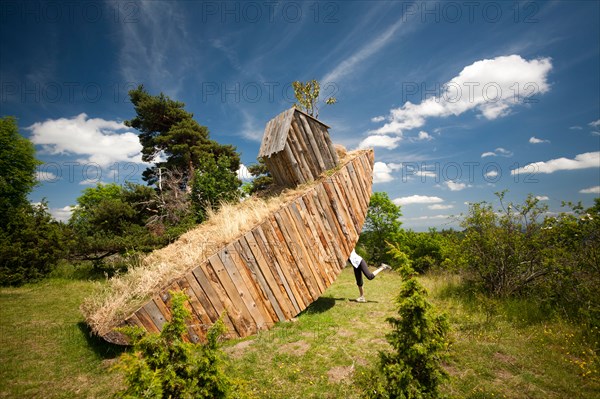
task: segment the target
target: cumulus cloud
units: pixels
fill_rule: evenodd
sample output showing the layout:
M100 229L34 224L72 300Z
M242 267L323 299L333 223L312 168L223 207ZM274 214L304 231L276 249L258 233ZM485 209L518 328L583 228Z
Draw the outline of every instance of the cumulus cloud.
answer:
M540 201L548 201L549 199L549 197L547 196L536 196L535 198Z
M460 73L445 84L440 95L428 98L417 104L407 101L403 106L390 110L389 122L373 132L379 134L399 134L403 131L422 127L428 118L439 117L457 116L471 110L477 111L488 120L492 120L507 115L513 107L523 102L520 93L532 93L536 95L545 93L551 89L546 77L552 68L551 60L547 58L527 60L518 55L510 55L477 61L465 67Z
M498 171L494 170L490 170L489 172L485 173L485 177L490 178L494 178L498 176L499 175Z
M513 152L505 149L501 147L500 147L493 150L495 151L489 152L485 152L481 154L481 158L492 156L496 156L509 157L513 156Z
M546 161L535 162L525 165L526 166L511 171L511 175L515 175L521 173L543 173L548 174L564 170L574 170L590 168L600 168L600 151L595 152L590 152L576 155L574 159L571 159L563 157Z
M37 172L36 170L36 179L40 182L54 182L59 181L60 177L53 173L48 171L42 171L38 170Z
M106 167L117 162L143 163L141 159L141 146L137 134L125 130L129 129L123 123L97 118L88 118L87 114L83 113L71 118L62 118L35 123L28 128L32 133L31 140L34 144L41 145L44 151L50 154L79 155L85 157L84 162L95 163L102 167Z
M424 141L422 140L430 141L434 138L425 131L420 131L418 135L417 140Z
M64 206L66 207L58 208L51 208L48 210L54 219L59 220L57 221L67 222L71 216L72 213L75 207L69 206Z
M422 204L426 204L437 203L443 202L443 199L436 196L411 195L413 196L402 197L394 199L393 202L397 205Z
M401 139L401 137L394 137L383 135L373 135L368 137L361 141L358 147L362 148L381 147L389 149L393 149L397 147L398 143Z
M385 117L383 116L378 116L371 118L371 121L375 123L383 122L385 119Z
M580 190L579 193L586 194L600 194L600 186L593 186L595 187L591 187L584 189Z
M590 126L595 128L600 127L600 119L597 120L589 123L589 127Z
M447 204L449 205L439 204L433 204L435 205L430 205L427 207L431 210L445 210L453 208L453 205Z
M375 162L374 166L373 175L373 183L382 183L391 181L394 179L391 173L394 170L389 166L382 162Z
M464 183L462 183L451 181L446 181L445 183L448 188L452 191L460 191L466 188L468 186Z
M550 143L550 141L548 140L537 138L534 136L533 136L529 139L529 143L533 144Z

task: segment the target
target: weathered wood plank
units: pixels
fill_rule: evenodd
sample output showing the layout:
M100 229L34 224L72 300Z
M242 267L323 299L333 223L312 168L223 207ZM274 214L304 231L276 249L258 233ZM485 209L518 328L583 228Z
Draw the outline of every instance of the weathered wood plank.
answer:
M273 290L266 280L266 279L257 262L248 243L244 237L241 237L235 244L236 248L242 256L247 265L252 272L252 274L260 284L258 285L267 297L275 312L276 316L273 320L276 321L281 321L285 320L285 316L277 297L277 292Z

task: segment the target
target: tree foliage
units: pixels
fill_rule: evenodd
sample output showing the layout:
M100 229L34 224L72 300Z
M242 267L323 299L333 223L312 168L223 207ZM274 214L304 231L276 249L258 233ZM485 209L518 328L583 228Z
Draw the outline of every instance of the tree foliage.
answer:
M35 150L33 144L28 140L19 134L17 123L15 118L11 117L0 118L0 220L5 221L9 220L15 210L28 204L27 196L37 183L36 174L36 167L42 163L35 158Z
M190 317L190 311L185 307L186 295L180 292L170 292L172 303L171 308L172 320L165 324L160 334L148 334L139 329L122 329L131 338L133 345L133 353L124 353L116 367L124 372L127 388L119 395L124 398L167 398L212 399L237 397L233 380L225 374L222 367L222 355L219 349L219 339L225 331L225 326L220 318L207 332L207 341L203 344L192 344L182 340L186 330L185 320Z
M299 81L294 81L292 85L294 89L295 97L297 101L294 105L310 115L318 119L319 111L318 106L317 106L320 93L320 83L316 80L311 80L304 83ZM331 105L336 103L337 99L333 97L330 97L325 100L325 104Z
M192 190L192 200L196 214L197 221L202 223L206 218L208 209L218 208L221 203L226 202L230 202L238 199L241 193L238 189L241 184L241 182L236 175L231 173L229 157L221 156L216 159L211 156L203 158L195 175Z
M384 192L374 192L371 197L366 218L360 238L359 244L363 246L370 262L379 263L383 262L392 263L393 259L387 251L384 242L397 242L401 223L398 219L402 215L400 207L394 204L389 198L388 194Z
M252 164L247 167L249 172L253 176L253 180L249 184L249 186L247 190L248 194L253 194L267 189L273 185L274 180L267 168L264 161L261 157L256 164Z
M239 168L240 162L239 155L234 147L230 145L222 145L210 139L208 129L194 120L193 115L184 109L185 104L171 99L162 93L156 96L150 95L142 85L129 92L130 99L135 109L136 115L132 120L124 121L126 125L135 128L140 132L139 137L142 148L142 159L146 162L155 162L155 166L144 171L144 179L150 184L156 183L159 178L159 169L164 168L170 170L176 169L183 173L183 189L188 192L191 190L190 184L198 167L207 156L212 156L217 159L223 156L228 158L230 171L235 174ZM165 161L155 161L162 156L166 157Z
M39 204L31 204L28 200L27 196L36 184L36 167L41 163L35 157L35 150L33 144L19 134L16 119L9 117L0 118L0 221L0 285L19 285L42 277L49 273L63 254L64 246L64 226L52 219L45 201Z

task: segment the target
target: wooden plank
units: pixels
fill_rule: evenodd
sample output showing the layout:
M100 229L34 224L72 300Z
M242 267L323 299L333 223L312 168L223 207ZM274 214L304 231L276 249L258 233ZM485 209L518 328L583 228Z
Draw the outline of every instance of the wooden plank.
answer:
M320 124L311 118L307 118L307 122L312 132L316 142L319 148L320 153L324 162L325 169L327 170L333 168L335 164L328 147L327 142L330 138L325 136Z
M247 266L242 260L241 256L237 251L233 244L229 244L224 250L226 252L226 256L222 260L227 267L235 267L254 301L257 309L260 313L263 320L263 324L258 326L260 329L272 325L273 320L276 320L276 315L274 309L270 305L267 297L263 295L263 294L258 286L259 282L252 276L251 272Z
M293 128L291 126L288 135L288 142L296 160L298 161L300 169L306 182L307 181L315 180L308 163L308 154L304 151L302 143L298 138Z
M265 324L267 321L261 312L252 293L246 284L236 264L234 264L227 249L222 249L217 255L223 266L229 275L235 288L255 322L255 326L259 326Z
M314 155L314 151L307 135L299 122L296 118L293 118L291 123L293 132L300 142L302 143L306 158L310 174L311 174L315 180L320 174L321 172L316 156Z
M358 218L359 213L362 207L358 201L357 196L361 194L359 193L353 185L349 177L346 173L347 172L346 168L342 168L336 175L339 182L336 186L337 191L344 196L346 202L349 206L347 210L353 222L355 230L360 234L361 229L361 225Z
M297 298L298 302L304 302L306 308L312 301L311 288L309 288L309 283L305 281L297 267L295 258L288 245L286 236L283 231L279 227L275 217L271 216L268 221L270 226L269 232L275 239L273 242L273 246L277 249L277 253L283 258L281 263L291 276L294 283L301 298Z
M308 138L310 144L314 151L314 155L315 155L320 168L319 173L323 171L327 170L324 162L322 157L321 150L318 144L315 139L314 134L311 130L306 118L303 114L297 114L305 133Z
M289 251L292 256L292 263L289 264L292 269L295 265L309 292L309 296L310 300L309 303L320 296L320 291L319 286L312 273L303 266L304 260L302 251L298 242L295 236L292 232L292 229L286 215L280 210L273 215L279 229L285 238L284 242L286 243Z
M294 310L292 317L301 312L301 310L297 303L295 290L292 289L293 282L288 278L288 274L284 273L268 243L262 227L261 225L252 231L257 244L264 257L267 264L270 267L272 275L281 282ZM287 270L287 264L285 268Z
M326 253L324 254L320 242L315 239L315 227L310 224L302 216L300 212L300 207L299 203L303 200L300 198L288 205L288 209L298 231L304 242L305 247L313 254L313 256L308 255L310 258L313 265L313 272L317 278L319 278L323 281L325 289L332 283L335 276L324 267L324 265L318 260L326 257ZM315 252L318 256L314 256Z
M357 173L355 169L354 162L350 162L346 165L346 169L348 173L348 176L356 193L356 196L360 204L360 211L363 212L368 208L368 201L366 198L366 194L367 192L364 185L362 184L361 180L357 175Z
M297 162L290 148L289 143L286 143L284 147L285 154L287 158L288 164L293 175L295 182L298 184L306 182L305 178L304 178Z
M221 300L204 269L206 268L207 260L201 266L197 267L192 271L192 275L195 277L196 281L207 297L216 311L217 313L217 318L211 320L214 322L225 313L226 315L223 320L228 329L229 332L235 334L236 330L232 316L227 310L225 305ZM192 283L191 279L189 283Z
M324 212L317 203L317 195L314 189L303 197L303 203L306 208L306 211L312 216L313 220L318 227L319 238L323 247L327 249L329 257L328 261L335 267L337 272L340 272L338 265L337 258L342 257L339 246L335 240L334 232L336 228L335 226L331 227L327 218Z
M142 307L150 318L159 331L161 331L164 325L167 320L165 316L161 312L157 306L155 302L157 301L153 298Z
M305 241L306 237L302 233L303 228L302 224L297 222L292 213L291 206L281 209L281 214L284 215L287 220L288 226L288 230L297 246L297 247L301 254L303 260L298 265L301 271L304 269L305 273L310 273L315 281L318 292L316 297L312 299L317 299L326 289L326 283L321 276L317 266L313 261L311 254L312 250Z
M150 316L145 308L145 306L143 306L137 310L136 313L137 316L144 326L145 329L151 333L160 333L160 330L154 322L152 318Z
M273 256L273 262L276 263L276 267L284 274L284 278L288 283L293 295L293 302L299 313L310 304L305 302L305 298L308 297L308 292L302 280L296 274L291 266L292 264L283 252L284 247L276 234L270 221L267 221L262 224L259 233L264 237L263 242L267 249ZM307 292L305 296L303 289ZM297 284L302 281L302 284Z
M206 301L204 292L195 292L201 289L192 274L190 277L186 276L179 279L178 284L181 288L183 292L185 292L189 298L189 303L196 322L197 322L197 330L202 332L202 338L206 335L207 330L218 317L214 311L212 304L208 303L212 313L215 317L212 320L207 310L199 298L199 296L203 296L203 301ZM191 286L189 279L193 280L195 289Z
M190 313L190 318L185 321L187 331L187 335L183 337L185 341L197 343L206 336L205 331L202 330L200 321L195 313L191 303L192 297L188 295L188 300L184 301L184 306ZM172 306L172 296L170 293L165 295L160 295L165 307L170 310ZM186 292L176 281L171 284L169 290L172 291ZM172 320L172 313L168 319Z
M240 337L248 336L248 332L252 331L255 325L249 312L234 286L229 276L217 255L215 254L208 259L206 270L207 274L213 283L216 291L228 312L232 315L232 320L237 331Z
M282 308L281 304L282 300L278 298L278 293L268 282L259 265L257 260L250 247L245 237L241 237L236 243L240 247L238 249L242 255L244 260L247 264L247 265L259 282L259 286L267 296L269 301L274 308L278 321L285 321L285 312Z
M252 232L248 232L244 237L255 259L257 264L273 294L277 300L284 315L284 320L288 320L295 316L293 306L283 284L279 279L276 273L274 275L268 264Z
M325 269L332 273L334 279L340 271L335 260L335 248L338 245L332 245L332 238L331 233L327 231L323 224L323 216L316 210L311 194L302 197L299 203L301 212L303 217L309 225L309 229L313 231L321 249L321 257L320 262L325 265Z
M336 239L336 244L339 244L346 254L350 254L351 249L348 249L347 235L348 233L344 231L344 226L340 222L335 214L325 191L323 185L315 187L315 199L319 208L323 211Z

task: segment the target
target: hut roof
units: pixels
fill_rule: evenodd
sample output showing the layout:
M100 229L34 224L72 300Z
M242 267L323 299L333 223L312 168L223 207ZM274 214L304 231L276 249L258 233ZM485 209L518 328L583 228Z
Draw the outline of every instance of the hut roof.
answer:
M294 107L292 107L276 116L267 123L259 152L258 157L268 157L275 153L282 151L284 149L286 141L291 125L295 113L300 113L313 120L329 130L329 126L310 115Z

